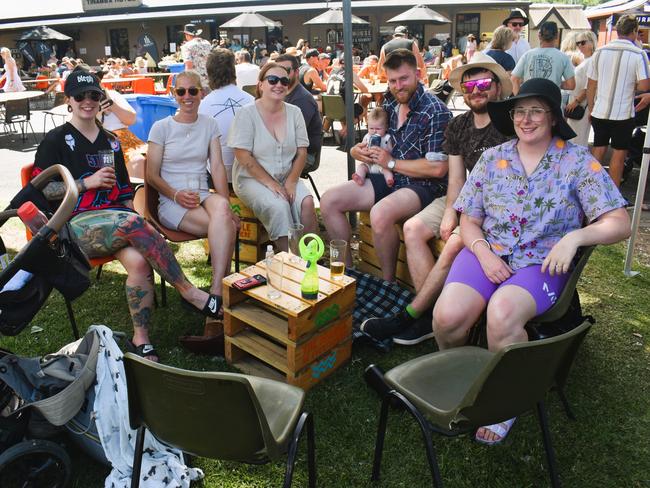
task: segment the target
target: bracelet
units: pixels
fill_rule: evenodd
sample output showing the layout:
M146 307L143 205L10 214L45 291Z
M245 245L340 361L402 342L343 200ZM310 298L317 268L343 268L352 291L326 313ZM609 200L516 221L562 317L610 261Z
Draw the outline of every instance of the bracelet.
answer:
M177 204L176 200L177 194L182 190L176 190L175 194L174 192L173 201L176 205Z
M491 246L490 244L486 239L482 238L477 238L479 239L476 239L471 243L470 248L471 252L475 254L474 251L474 247L477 243L482 242L486 243L489 249L491 250Z

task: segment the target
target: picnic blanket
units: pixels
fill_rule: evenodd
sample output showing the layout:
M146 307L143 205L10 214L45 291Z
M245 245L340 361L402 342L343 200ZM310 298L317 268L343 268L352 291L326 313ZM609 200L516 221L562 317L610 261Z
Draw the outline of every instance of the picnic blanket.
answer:
M356 302L353 314L353 325L355 329L358 329L364 320L371 317L383 317L395 314L404 309L414 299L414 294L394 283L386 281L375 276L352 269L346 269L346 274L357 280L356 289Z

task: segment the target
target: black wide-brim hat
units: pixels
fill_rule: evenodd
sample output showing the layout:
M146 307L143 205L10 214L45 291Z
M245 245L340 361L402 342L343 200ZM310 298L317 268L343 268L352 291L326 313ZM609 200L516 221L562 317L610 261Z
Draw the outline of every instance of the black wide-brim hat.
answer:
M524 14L523 10L515 8L514 10L513 8L507 18L502 21L502 24L505 25L512 19L516 18L520 18L524 20L524 25L528 25L529 21L528 17Z
M515 105L518 100L532 97L541 98L548 104L550 109L555 117L555 124L553 127L553 134L559 136L564 140L568 140L576 137L576 134L568 124L563 115L561 107L562 96L559 87L550 80L541 78L533 78L523 83L520 88L518 95L502 101L488 102L488 112L493 125L498 131L507 136L515 135L514 124L510 116L509 112Z

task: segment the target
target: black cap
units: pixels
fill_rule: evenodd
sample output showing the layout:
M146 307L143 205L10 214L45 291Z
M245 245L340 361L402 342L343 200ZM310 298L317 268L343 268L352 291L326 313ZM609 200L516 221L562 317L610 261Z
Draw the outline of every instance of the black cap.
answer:
M504 19L502 23L503 25L507 25L509 21L515 18L519 18L523 19L524 25L528 25L529 21L527 17L524 13L523 10L515 8L516 9L512 9L509 15L506 19Z
M105 96L105 93L101 86L99 78L94 74L90 72L82 70L73 70L68 76L65 81L65 85L64 92L66 96L71 97L75 96L75 95L91 91L97 92Z
M509 113L517 101L525 98L534 97L540 98L546 101L555 117L556 124L553 132L563 139L568 140L576 137L576 134L566 121L561 110L561 104L562 98L560 89L555 83L547 79L541 78L532 78L522 84L518 95L512 97L503 101L493 102L488 102L488 111L492 123L498 131L505 135L510 136L515 134L514 125Z

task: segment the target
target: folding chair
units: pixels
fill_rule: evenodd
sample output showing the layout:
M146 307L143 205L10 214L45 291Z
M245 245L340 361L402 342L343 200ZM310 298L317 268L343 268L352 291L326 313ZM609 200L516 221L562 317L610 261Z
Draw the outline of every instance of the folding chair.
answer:
M242 90L248 93L254 97L256 96L256 93L257 85L247 85L242 87Z
M542 435L552 487L559 487L560 483L549 428L544 398L564 369L571 364L580 344L592 325L586 320L582 325L564 334L543 340L510 345L495 353L472 345L436 352L411 360L387 372L383 378L389 389L383 396L371 479L376 482L379 478L389 406L394 405L402 407L417 421L425 442L427 455L434 487L442 487L442 481L430 432L453 436L475 431L478 427L498 423L536 408Z
M147 430L162 442L196 456L256 464L278 460L286 454L287 458L283 488L291 487L298 442L306 426L309 487L316 488L316 476L314 427L312 414L303 411L305 393L302 389L273 380L233 373L188 371L148 361L128 352L123 356L128 391L129 419L131 427L138 430L134 455L131 488L139 487L145 435Z
M25 142L26 138L25 134L27 125L29 126L35 143L38 143L33 127L30 120L31 116L29 101L28 99L21 99L19 100L10 100L5 103L4 123L5 127L9 126L13 128L13 124L18 124L20 128L22 141Z

